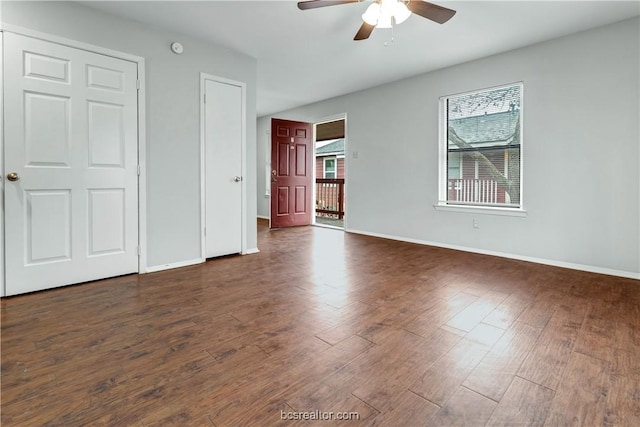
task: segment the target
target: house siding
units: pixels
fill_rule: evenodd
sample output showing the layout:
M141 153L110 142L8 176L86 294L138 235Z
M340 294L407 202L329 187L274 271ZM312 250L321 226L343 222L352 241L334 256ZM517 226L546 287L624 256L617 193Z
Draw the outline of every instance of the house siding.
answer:
M493 178L485 166L481 164L477 164L477 176L476 173L476 161L468 155L463 155L461 163L462 177L463 180L477 180L489 182L493 182ZM491 152L489 153L485 153L485 157L495 166L498 171L504 174L505 166L505 152ZM501 186L497 186L497 198L496 203L505 203L505 189ZM454 200L451 195L450 193L449 199Z
M328 157L336 157L334 156L316 156L316 178L323 178L324 169L323 164L324 159ZM337 159L337 179L345 179L345 159L342 157Z

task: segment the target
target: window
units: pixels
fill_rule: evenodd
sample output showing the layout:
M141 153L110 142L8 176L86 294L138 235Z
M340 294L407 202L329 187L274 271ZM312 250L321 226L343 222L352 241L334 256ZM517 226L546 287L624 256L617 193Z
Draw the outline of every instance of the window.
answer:
M449 179L460 178L462 177L461 172L461 157L460 153L453 152L449 154L447 162L447 175Z
M336 159L334 158L324 158L324 178L329 179L335 179L336 177Z
M520 209L522 205L521 171L522 111L522 82L517 84L454 95L441 98L441 120L440 201L438 205L510 208Z

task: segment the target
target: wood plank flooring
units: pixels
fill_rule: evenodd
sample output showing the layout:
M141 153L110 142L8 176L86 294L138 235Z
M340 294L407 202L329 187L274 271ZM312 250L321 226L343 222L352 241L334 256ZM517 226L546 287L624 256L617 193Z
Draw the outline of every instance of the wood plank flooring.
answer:
M312 425L387 426L497 425L502 426L640 426L640 282L510 260L349 234L337 230L309 227L270 231L259 222L259 254L210 260L206 264L139 276L133 275L3 299L1 303L1 422L3 426L307 426Z

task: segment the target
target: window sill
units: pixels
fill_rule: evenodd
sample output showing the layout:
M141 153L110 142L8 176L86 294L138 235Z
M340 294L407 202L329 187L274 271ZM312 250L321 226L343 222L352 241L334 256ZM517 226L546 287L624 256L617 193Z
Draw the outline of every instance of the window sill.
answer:
M434 205L435 210L443 211L479 214L496 215L503 216L526 217L528 212L520 208L509 208L491 207L473 206L451 205L439 203Z

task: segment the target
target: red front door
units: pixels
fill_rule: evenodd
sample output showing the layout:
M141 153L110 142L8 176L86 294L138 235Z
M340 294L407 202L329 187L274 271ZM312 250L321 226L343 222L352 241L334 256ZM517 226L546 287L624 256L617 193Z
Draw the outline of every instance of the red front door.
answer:
M271 130L271 205L270 228L277 228L311 224L312 202L312 177L313 145L312 124L308 123L277 119L272 119Z

